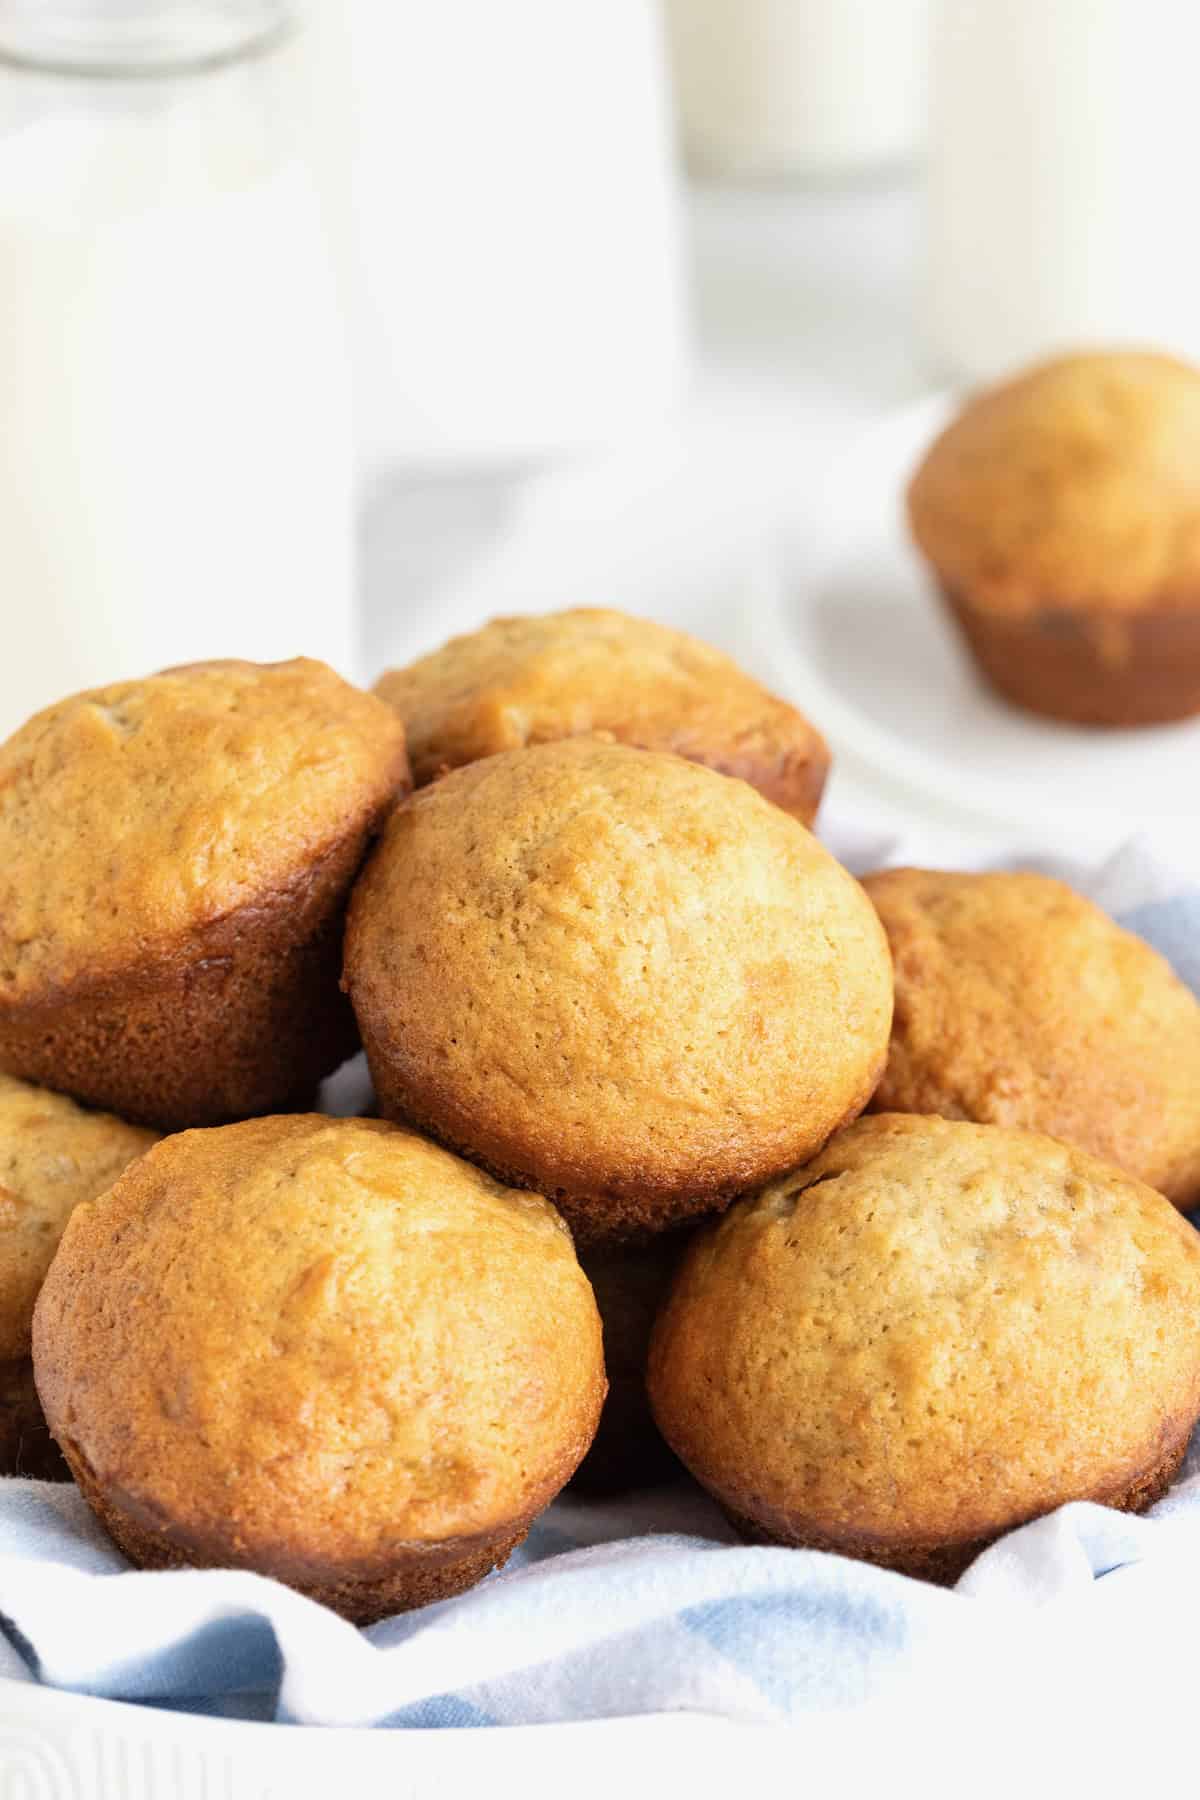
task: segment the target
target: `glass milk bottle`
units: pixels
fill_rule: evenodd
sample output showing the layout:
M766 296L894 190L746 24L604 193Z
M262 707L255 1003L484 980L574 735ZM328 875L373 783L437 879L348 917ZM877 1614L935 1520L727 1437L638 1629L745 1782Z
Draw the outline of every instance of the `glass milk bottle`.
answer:
M348 370L333 282L306 166L290 141L289 16L272 0L0 0L0 736L62 693L184 661L229 655L268 660L306 652L353 673L353 544Z

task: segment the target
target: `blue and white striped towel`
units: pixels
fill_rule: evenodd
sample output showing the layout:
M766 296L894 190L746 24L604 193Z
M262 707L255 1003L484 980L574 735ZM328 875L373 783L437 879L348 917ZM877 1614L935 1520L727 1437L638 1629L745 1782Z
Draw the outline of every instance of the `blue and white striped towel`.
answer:
M1016 1531L987 1551L950 1592L827 1554L742 1546L707 1499L690 1482L606 1504L581 1504L568 1497L552 1506L506 1569L463 1597L361 1631L266 1578L231 1572L131 1573L71 1488L23 1481L0 1484L0 1676L214 1715L325 1724L449 1727L596 1719L684 1709L768 1724L835 1713L879 1720L936 1673L940 1685L967 1670L977 1689L986 1670L1024 1673L1031 1696L1087 1669L1094 1703L1105 1669L1120 1663L1126 1684L1163 1636L1163 1620L1197 1617L1200 1594L1200 1433L1174 1489L1145 1519L1078 1504ZM1200 994L1200 893L1133 844L1098 871L1062 870L1128 926L1158 946ZM859 868L888 860L935 861L925 846L842 841L839 847Z

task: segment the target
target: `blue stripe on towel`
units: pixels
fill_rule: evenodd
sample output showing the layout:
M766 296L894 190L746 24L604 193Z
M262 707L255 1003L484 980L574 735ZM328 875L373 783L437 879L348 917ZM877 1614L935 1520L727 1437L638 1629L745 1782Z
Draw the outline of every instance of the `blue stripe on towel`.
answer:
M1148 903L1121 915L1120 923L1150 943L1167 958L1180 976L1196 993L1200 995L1200 894Z

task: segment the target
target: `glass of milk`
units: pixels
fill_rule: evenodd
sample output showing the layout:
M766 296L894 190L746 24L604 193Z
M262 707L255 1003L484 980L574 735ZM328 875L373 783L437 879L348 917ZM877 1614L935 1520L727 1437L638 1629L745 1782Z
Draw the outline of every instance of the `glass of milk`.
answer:
M1194 227L1200 133L1194 89L1200 53L1200 7L1173 0L973 0L935 0L932 79L927 330L932 352L942 370L968 380L989 379L1040 355L1089 344L1144 343L1200 359L1200 240Z
M737 179L835 179L886 168L911 158L923 136L929 0L667 0L666 9L680 123L689 159L698 172Z
M228 655L270 660L306 652L354 674L352 487L347 359L332 277L305 162L292 142L287 8L269 0L0 0L0 736L63 693L185 661Z

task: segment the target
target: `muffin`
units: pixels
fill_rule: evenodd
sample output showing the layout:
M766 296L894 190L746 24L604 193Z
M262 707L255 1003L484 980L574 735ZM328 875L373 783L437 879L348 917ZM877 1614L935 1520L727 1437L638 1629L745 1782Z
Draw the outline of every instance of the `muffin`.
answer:
M1045 363L972 399L934 443L911 482L907 501L913 534L984 676L1004 697L1033 712L1084 725L1131 726L1175 720L1200 712L1200 370L1163 355L1127 351L1074 355Z
M1040 1131L1062 1139L1116 1165L1186 1209L1200 1204L1200 1004L1161 956L1064 884L1035 873L964 874L906 868L871 875L864 883L887 931L895 967L896 999L888 1063L872 1104L876 1110L931 1114Z
M580 1262L593 1288L602 1323L608 1392L596 1436L576 1475L575 1487L599 1494L657 1485L679 1473L679 1465L653 1422L645 1387L646 1360L654 1320L686 1241L686 1234L665 1234L646 1244L581 1252Z
M214 661L78 695L38 714L0 747L0 1070L168 1130L286 1108L311 1097L316 1084L356 1048L353 1021L338 991L344 901L369 841L407 775L402 726L391 710L311 660L269 665Z
M500 1177L554 1198L583 1244L638 1240L712 1210L806 1158L866 1104L884 1064L891 1013L891 965L881 927L861 888L802 826L747 786L677 757L591 739L573 739L498 755L452 773L401 804L355 890L347 926L346 977L384 1117L407 1119Z
M1163 1494L1182 1458L1200 1405L1200 1236L1160 1195L1082 1152L1035 1134L930 1118L876 1114L840 1133L814 1162L740 1204L693 1241L655 1327L648 1372L651 1403L668 1442L749 1539L833 1551L932 1579L953 1580L1000 1533L1073 1500L1138 1511Z
M631 746L673 752L747 782L808 825L816 815L829 765L829 752L819 733L799 712L767 691L721 652L682 632L613 610L580 608L546 615L499 618L404 668L384 674L375 689L405 720L416 784L492 754L600 730Z
M31 1329L35 1302L68 1218L75 1206L104 1192L120 1173L155 1141L155 1135L103 1114L87 1113L69 1100L0 1075L0 1474L66 1478L67 1471L47 1429L36 1394L31 1363Z
M462 1591L502 1562L575 1468L592 1438L605 1390L599 1316L562 1221L540 1196L510 1191L421 1138L383 1122L306 1116L277 1117L179 1135L156 1146L99 1200L76 1208L38 1302L34 1325L34 1371L48 1421L89 1504L125 1555L143 1568L230 1566L272 1575L360 1623Z

